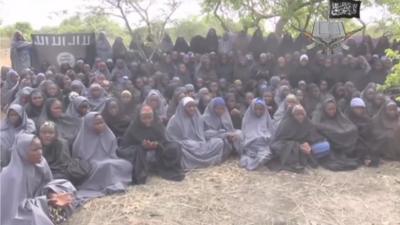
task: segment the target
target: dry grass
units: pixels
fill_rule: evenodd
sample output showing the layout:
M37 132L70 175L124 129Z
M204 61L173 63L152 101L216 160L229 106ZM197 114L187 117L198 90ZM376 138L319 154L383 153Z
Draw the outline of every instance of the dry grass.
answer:
M296 224L306 224L359 225L363 224L390 225L400 224L400 163L386 163L379 169L363 168L356 171L346 172L332 172L321 169L310 170L305 174L295 174L283 172L277 173L264 169L254 172L248 172L239 168L236 160L231 160L220 166L191 172L182 183L169 182L156 177L151 177L146 185L130 187L128 193L121 195L115 195L91 201L71 218L69 225L104 225L108 224L129 225L173 225L177 224L188 225L226 225Z

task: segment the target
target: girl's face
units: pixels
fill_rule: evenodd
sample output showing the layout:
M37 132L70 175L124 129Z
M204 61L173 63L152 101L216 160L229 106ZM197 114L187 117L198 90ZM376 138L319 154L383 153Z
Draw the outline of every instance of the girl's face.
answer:
M99 114L100 115L96 115L94 121L94 131L98 134L100 134L106 130L106 125L102 116Z
M43 105L44 101L44 99L42 95L34 95L31 97L32 103L33 105L37 107L41 107Z
M263 94L263 98L265 102L267 105L272 103L273 101L273 96L272 92L266 92Z
M41 141L44 146L51 145L49 144L53 143L56 138L56 133L55 129L47 126L40 129L39 136Z
M371 101L373 100L375 96L375 92L374 89L371 88L367 90L365 95L366 99Z
M63 78L64 89L65 88L67 89L71 87L71 82L72 82L69 76L65 75Z
M326 91L328 89L328 85L326 81L321 81L320 86L320 90L322 91Z
M126 104L130 102L132 98L132 96L130 95L125 94L121 96L121 100L123 104L124 102Z
M221 117L225 112L225 107L223 106L215 106L214 109L215 112L218 117Z
M252 93L247 93L245 97L247 104L250 105L254 98L254 94Z
M389 104L391 105L386 106L386 113L390 119L391 118L394 119L398 117L398 115L397 106L394 104Z
M21 118L18 114L18 113L11 109L10 109L8 113L8 117L7 115L9 121L14 127L18 127L22 122L22 120Z
M294 110L293 115L296 120L300 123L303 123L306 117L305 112L302 110Z
M160 101L158 97L156 96L151 96L149 100L148 105L154 110L156 110L160 105Z
M385 101L385 96L382 94L380 93L376 95L374 99L374 104L378 106L381 106Z
M34 138L30 146L26 157L29 163L30 162L32 164L37 164L41 162L42 156L42 146L41 142L39 138Z
M82 102L84 103L80 104L78 109L79 111L80 116L82 116L82 117L86 115L89 111L89 107L90 108L88 103L86 102Z
M318 98L320 96L320 92L319 88L315 87L314 87L311 92L313 97Z
M154 120L154 116L153 113L141 113L140 116L140 120L145 127L150 127L152 124Z
M98 87L94 87L96 88L93 88L90 90L92 97L96 98L100 97L101 93L101 89Z
M351 109L354 114L358 116L362 116L365 110L365 108L363 107L352 107Z
M227 106L230 110L231 109L235 108L236 104L236 99L233 97L231 97L227 99Z
M330 117L335 117L336 115L337 107L336 109L336 104L332 102L329 102L325 107L325 113Z
M47 87L47 92L50 97L54 97L58 95L58 87L54 84L52 84Z
M118 102L113 101L109 103L108 108L108 113L112 116L117 116L119 111L119 107L117 103Z
M190 102L186 104L184 108L185 108L185 110L186 114L190 117L193 117L195 115L197 108L195 103L194 102Z
M286 101L288 109L291 109L297 104L299 103L294 99L289 99Z
M212 82L210 85L210 91L214 93L218 92L218 90L219 88L217 83L216 82Z
M264 115L266 109L263 105L259 104L255 104L254 109L255 115L258 117L262 117L260 116Z
M61 117L63 112L63 109L62 105L60 101L56 100L57 101L54 101L50 108L50 110L52 117L56 118L56 119Z

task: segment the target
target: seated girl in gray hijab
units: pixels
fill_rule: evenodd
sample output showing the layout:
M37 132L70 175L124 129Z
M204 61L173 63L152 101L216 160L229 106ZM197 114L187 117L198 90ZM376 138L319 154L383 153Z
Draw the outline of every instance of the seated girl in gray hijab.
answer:
M263 165L272 158L271 150L269 146L271 142L271 138L273 133L273 128L272 121L269 114L264 100L259 98L253 100L246 112L243 119L242 124L242 131L244 139L243 147L243 151L240 160L240 166L249 170L255 170L259 167Z
M11 148L14 142L16 135L21 132L28 133L34 133L36 130L34 122L30 119L27 116L24 109L21 105L16 104L12 104L8 109L7 113L7 117L0 123L0 137L1 163L1 167L5 167L9 163L12 152Z
M10 164L0 173L1 187L1 218L0 223L6 225L23 225L27 224L36 225L51 225L58 224L65 221L67 217L71 215L73 207L75 190L74 186L69 182L65 180L53 180L52 174L46 161L42 156L42 146L40 140L32 134L21 133L17 136Z
M183 155L182 156L182 163L183 169L187 170L215 165L221 163L223 159L223 152L224 144L222 138L213 138L206 140L204 129L204 122L198 110L194 99L190 97L184 97L180 102L174 115L170 120L167 126L166 136L169 141L180 143Z
M132 163L133 167L132 182L135 184L144 184L151 169L166 180L179 181L183 180L184 176L181 166L181 153L179 144L170 142L167 141L165 137L165 128L161 121L155 118L156 116L152 108L148 105L144 105L139 108L137 115L126 131L122 141L122 148L118 149L117 155L128 160Z
M89 102L87 98L83 96L75 96L71 97L71 102L68 106L66 111L65 114L76 118L82 118L86 113L90 111L90 106Z
M240 130L234 129L230 114L222 97L217 97L212 99L206 108L204 113L202 117L205 123L205 135L207 139L211 139L213 137L218 137L224 140L224 159L228 157L234 150L240 154L242 149L241 143L242 141L242 134Z
M294 172L302 172L307 165L316 166L316 160L314 159L315 149L313 149L312 136L313 126L307 117L306 112L300 104L297 104L288 111L282 119L275 133L274 140L270 147L280 160L280 166L279 170L283 169Z
M276 112L274 113L273 118L273 124L275 129L277 128L282 120L285 116L295 105L300 104L300 103L295 95L292 94L288 94L285 99L279 106Z
M125 191L127 185L131 183L131 179L132 165L126 160L118 158L116 154L117 147L117 140L115 136L105 123L100 113L94 112L90 112L84 117L78 134L73 144L72 151L72 157L81 160L88 161L92 169L88 178L82 184L78 186L78 198L84 201L91 198L100 197L109 194Z
M167 102L164 97L160 92L161 91L155 90L154 89L150 91L144 101L144 105L145 104L151 107L155 113L155 114L159 120L165 124L166 124L167 120L167 110L168 106Z
M80 161L71 157L70 149L67 141L59 137L55 122L47 121L42 124L39 130L39 136L41 140L43 147L43 155L49 165L50 168L55 179L65 179L70 181L76 185L80 183L85 179L86 179L90 171L90 164L86 161Z
M372 128L373 142L371 145L374 151L379 153L384 159L391 160L395 160L400 161L400 115L399 111L395 102L391 100L388 100L381 109L378 113L372 120Z

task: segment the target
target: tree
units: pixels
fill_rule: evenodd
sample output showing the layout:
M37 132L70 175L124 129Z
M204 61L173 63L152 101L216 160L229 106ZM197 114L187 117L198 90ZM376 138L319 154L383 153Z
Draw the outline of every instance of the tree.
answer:
M151 61L163 37L164 37L166 25L171 22L171 17L182 3L178 0L168 0L163 4L156 0L99 0L99 6L93 7L93 12L97 14L110 15L115 16L123 20L126 28L131 36L131 38L139 42L142 42L142 38L132 27L133 17L136 17L137 27L146 27L146 39L152 47L153 51L150 55L146 55L141 45L138 45L140 55L148 61ZM156 10L160 13L153 14Z

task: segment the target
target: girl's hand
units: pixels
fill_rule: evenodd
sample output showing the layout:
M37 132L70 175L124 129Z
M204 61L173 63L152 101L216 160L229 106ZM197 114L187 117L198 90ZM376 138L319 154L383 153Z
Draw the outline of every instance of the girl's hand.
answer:
M57 207L63 207L61 208L67 207L71 205L73 201L73 196L69 193L62 193L58 194L52 193L54 194L51 194L48 201L50 205Z

